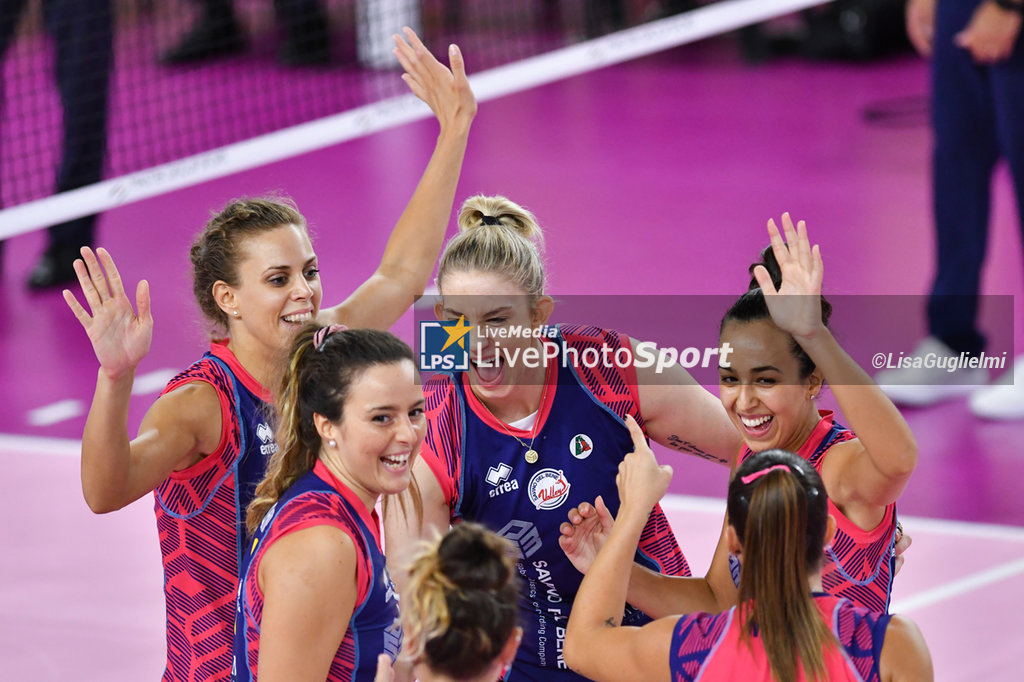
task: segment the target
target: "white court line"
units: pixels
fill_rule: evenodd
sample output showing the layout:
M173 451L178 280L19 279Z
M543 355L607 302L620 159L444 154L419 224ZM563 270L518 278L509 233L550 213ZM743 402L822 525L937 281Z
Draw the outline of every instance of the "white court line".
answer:
M911 516L900 514L900 519L904 526L912 534L915 530L942 535L956 536L1017 542L1024 542L1024 527ZM720 516L725 513L725 499L721 498L668 494L661 501L662 508L685 512L714 513Z
M168 382L178 374L181 370L169 368L164 368L134 377L131 394L136 395L144 395L161 392Z
M890 608L891 613L903 613L928 607L986 586L1024 573L1024 557L983 571L978 572L900 600L893 602Z
M85 412L85 404L80 400L69 399L32 409L26 415L27 422L33 426L47 426L79 416Z
M79 457L81 452L81 441L76 439L47 438L12 434L0 434L0 455L7 454L14 452L34 454Z

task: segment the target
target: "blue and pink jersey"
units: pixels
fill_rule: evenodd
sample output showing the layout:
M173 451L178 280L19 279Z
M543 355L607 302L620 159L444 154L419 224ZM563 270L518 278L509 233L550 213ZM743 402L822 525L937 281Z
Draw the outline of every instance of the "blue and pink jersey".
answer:
M272 425L271 395L240 364L224 342L214 342L204 357L169 382L164 394L196 380L208 383L216 390L220 402L222 433L217 449L189 468L174 472L154 490L155 510L163 561L167 622L167 659L163 682L226 681L230 678L232 631L242 549L245 510L259 481L264 475L267 459L276 449Z
M618 512L619 498L615 482L619 462L634 448L623 418L629 413L642 425L634 367L585 367L582 363L562 362L568 348L577 350L580 357L586 348L629 348L629 337L595 327L560 326L559 336L546 342L558 344L559 357L548 364L547 388L532 428L523 430L498 422L472 393L466 373L445 373L434 376L424 385L428 423L421 455L434 473L447 500L453 522L464 519L483 523L514 543L520 553L517 566L521 579L520 622L525 631L514 665L505 680L580 680L565 664L562 655L567 618L582 577L559 548L559 527L572 507L601 495L613 514ZM660 505L653 510L636 551L636 560L647 568L671 575L691 575ZM628 606L624 623L645 623L644 615ZM540 455L535 463L527 462L525 442Z
M233 679L239 682L257 681L261 621L264 599L257 577L261 560L272 544L285 535L318 525L328 525L339 529L351 538L357 552L356 603L347 630L336 652L326 682L374 682L378 655L384 651L396 659L402 644L402 631L398 609L398 598L385 566L385 560L381 549L379 521L375 511L368 510L359 498L318 460L313 470L297 480L268 512L253 535L243 562L239 584L234 643Z
M741 640L742 625L737 606L720 614L695 613L680 617L673 633L669 659L670 671L674 682L769 682L773 680L763 643L755 633L749 640L750 644ZM814 600L824 621L838 640L839 646L827 648L825 654L825 679L831 682L880 682L879 660L890 616L855 606L848 600L825 594L815 594ZM795 682L803 682L806 678L801 674Z
M865 531L847 518L830 499L827 510L836 518L837 530L831 545L826 548L823 569L823 588L827 593L848 599L856 605L876 612L887 612L890 601L894 569L894 550L897 521L895 503L886 506L882 521L873 529ZM852 431L833 422L833 412L821 411L821 418L812 433L796 454L808 461L820 474L826 454L833 445L856 438ZM741 455L741 463L754 453L745 447Z

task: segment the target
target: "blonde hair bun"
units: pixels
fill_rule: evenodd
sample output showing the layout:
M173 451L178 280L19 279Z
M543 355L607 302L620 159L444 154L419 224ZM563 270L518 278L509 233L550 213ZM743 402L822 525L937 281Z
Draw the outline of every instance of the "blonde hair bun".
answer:
M498 195L493 196L475 195L465 201L460 209L458 220L460 231L465 232L499 225L512 230L529 240L543 244L543 235L534 215L528 210L505 197Z

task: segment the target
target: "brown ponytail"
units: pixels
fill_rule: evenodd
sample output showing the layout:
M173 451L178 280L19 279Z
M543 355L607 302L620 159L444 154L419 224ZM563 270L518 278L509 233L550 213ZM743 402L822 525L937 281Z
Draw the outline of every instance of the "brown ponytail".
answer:
M738 612L742 625L742 639L748 643L756 631L761 638L774 679L781 682L796 679L801 669L808 679L825 679L824 657L826 648L838 645L836 639L822 618L808 587L808 575L821 564L828 515L826 493L818 473L803 459L782 450L769 450L753 456L741 465L730 483L728 503L729 524L734 528L743 547L743 558L740 579Z
M287 371L275 396L278 450L270 459L265 477L256 490L247 512L246 523L249 534L255 530L266 513L295 481L314 467L320 451L321 439L312 416L317 413L336 423L342 419L342 410L352 384L367 369L376 365L397 363L406 360L414 362L412 351L406 344L389 332L365 329L337 331L328 335L317 345L315 337L320 325L306 325L295 337L288 358ZM418 490L412 490L414 504L420 505Z

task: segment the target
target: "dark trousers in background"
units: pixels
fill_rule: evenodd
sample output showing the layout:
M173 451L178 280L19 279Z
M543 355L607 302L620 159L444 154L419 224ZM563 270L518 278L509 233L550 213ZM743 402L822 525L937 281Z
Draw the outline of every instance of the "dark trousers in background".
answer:
M55 77L63 109L63 148L56 180L56 192L62 192L97 182L102 178L107 129L109 84L112 61L112 42L113 20L110 0L43 0L45 28L54 40L56 49ZM96 216L92 215L49 227L48 253L62 261L93 241ZM11 42L27 0L0 0L0 61L4 57Z
M1016 194L1019 220L1024 224L1024 35L1020 36L1010 60L985 67L974 62L969 52L954 45L954 36L965 28L980 0L939 0L932 73L932 112L935 140L933 163L934 216L937 234L937 270L928 305L929 332L957 352L978 353L986 342L977 325L978 299L981 272L987 243L991 202L991 179L998 159L1008 161Z

